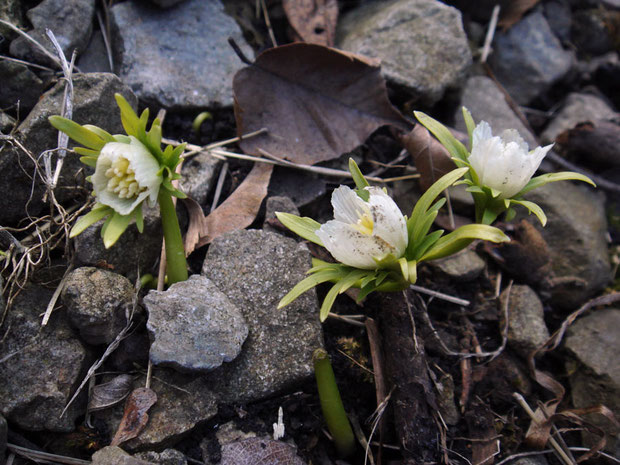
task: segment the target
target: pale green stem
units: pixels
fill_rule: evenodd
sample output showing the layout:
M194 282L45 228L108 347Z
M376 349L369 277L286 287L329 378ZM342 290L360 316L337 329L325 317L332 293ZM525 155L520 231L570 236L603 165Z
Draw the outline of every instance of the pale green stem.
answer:
M167 263L166 268L169 285L188 279L187 262L186 262L184 246L176 211L170 192L166 188L161 188L159 192L158 199L159 203L165 242L166 260Z

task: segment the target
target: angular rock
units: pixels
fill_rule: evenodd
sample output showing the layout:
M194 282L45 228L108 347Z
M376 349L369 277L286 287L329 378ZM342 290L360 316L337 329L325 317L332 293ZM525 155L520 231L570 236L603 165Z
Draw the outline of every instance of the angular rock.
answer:
M134 456L140 459L145 460L151 463L159 465L188 465L185 455L179 451L174 449L167 449L159 453L152 451L138 453Z
M546 213L548 220L546 227L542 228L536 219L530 219L541 232L548 245L555 277L552 289L551 304L562 309L575 309L597 292L603 289L611 279L611 269L607 247L607 224L603 195L581 184L566 182L555 182L529 192L525 198L538 204Z
M220 366L224 362L229 362L237 357L248 334L248 327L241 312L213 282L204 276L192 275L187 281L175 283L166 291L150 291L143 301L149 313L147 327L152 339L150 358L154 365L170 366L181 371L210 371Z
M154 465L154 463L152 462L133 457L118 446L106 446L93 454L92 459L92 465Z
M144 430L135 438L123 443L123 448L131 452L156 449L160 450L173 445L187 435L199 424L215 416L217 412L216 399L203 379L184 375L170 369L162 368L154 368L151 387L158 397L156 404L148 411L149 420ZM123 405L119 405L111 409L94 412L92 417L105 421L110 431L116 432L123 414ZM145 377L140 377L134 383L134 389L145 385Z
M388 2L382 1L368 2L344 15L338 24L337 43L339 48L381 60L383 74L391 82L406 91L423 104L432 105L441 99L446 91L459 88L472 59L463 27L460 12L456 9L436 0L394 0Z
M310 257L305 245L277 234L256 230L240 230L218 237L210 246L201 272L213 281L243 313L250 329L248 338L239 357L229 364L224 365L207 376L206 380L223 402L248 402L268 396L307 380L313 373L311 358L313 350L323 345L315 290L308 292L283 309L277 309L278 302L295 284L305 277L310 265Z
M149 7L139 2L125 2L114 5L110 11L112 24L115 31L115 61L119 75L136 93L141 100L169 109L192 109L219 106L233 106L231 75L244 66L227 42L229 37L234 39L249 58L254 55L246 43L240 28L232 18L226 15L220 1L187 0L174 8L166 10Z
M620 362L617 355L620 351L620 310L610 308L596 311L579 319L569 328L565 342L566 349L575 357L576 362L567 362L567 368L570 375L571 393L574 407L581 408L602 404L611 409L616 417L620 417ZM614 429L609 422L597 415L592 415L587 418L610 434ZM606 446L613 451L613 441ZM588 438L590 444L593 444L592 438ZM615 443L620 444L616 436Z
M454 125L456 129L466 134L467 130L462 114L461 106L465 106L471 113L476 123L483 120L491 125L494 135L498 135L506 129L516 129L532 149L537 146L536 139L515 114L506 101L504 95L490 78L483 76L472 76L466 81L461 98L461 103L454 115Z
M268 191L269 196L289 197L297 207L302 207L325 195L326 191L326 182L320 177L307 173L298 170L276 167L272 175Z
M44 85L42 80L25 65L5 60L0 60L0 82L2 82L2 86L0 86L0 107L5 109L19 105L20 113L25 115L34 107L44 90Z
M86 266L107 266L115 272L125 276L134 283L139 271L141 275L148 273L158 273L153 268L161 253L162 236L161 222L158 205L152 208L145 205L143 209L144 219L144 232L140 233L133 223L128 228L113 246L106 249L101 238L101 231L104 221L99 221L87 229L75 238L76 260L79 265Z
M456 281L463 282L471 281L475 279L484 271L486 264L484 260L474 251L470 249L465 249L451 256L429 262L430 266L439 271L446 276Z
M267 198L265 209L265 218L263 224L263 230L271 232L283 232L282 230L271 225L278 221L275 212L281 212L293 214L299 216L299 212L293 201L289 197L281 196L272 196Z
M549 337L549 333L544 320L544 311L542 303L535 292L528 285L513 285L508 294L508 288L499 296L503 312L504 305L508 304L508 345L512 348L524 358L527 359L531 352L542 345Z
M70 60L74 49L79 53L85 49L90 37L95 10L95 0L43 0L40 4L27 12L27 17L35 28L27 33L42 45L56 57L56 52L46 34L46 29L50 29L54 34L60 45L67 59ZM49 64L54 62L28 40L21 36L11 42L10 51L12 55L30 61Z
M44 186L38 177L32 180L35 169L31 158L20 150L7 145L0 152L0 170L3 174L3 181L0 185L0 224L5 225L13 224L25 217L26 207L31 215L38 215L45 206L42 200ZM136 99L132 92L114 74L94 73L92 74L78 74L74 76L73 120L81 124L93 124L99 126L113 134L123 133L119 112L113 94L119 92L135 107ZM30 152L35 159L43 152L57 147L58 132L49 124L48 117L60 113L62 106L64 83L59 83L45 94L18 128L16 136ZM76 199L76 188L82 184L90 193L91 187L84 179L86 175L91 174L90 169L81 163L78 156L68 155L65 160L58 185L55 191L56 198L61 202ZM55 155L51 165L55 165Z
M554 142L558 135L565 131L573 128L579 123L593 121L610 119L617 114L610 105L604 100L594 95L583 93L571 93L566 98L561 108L557 113L541 135L541 140L545 143L549 143Z
M6 318L5 327L10 329L0 345L0 413L10 421L24 429L35 431L44 430L60 432L68 432L74 430L76 418L83 413L83 402L74 402L62 418L60 414L72 395L88 360L86 351L78 339L73 335L62 312L57 312L53 314L47 326L41 327L41 315L45 310L51 298L52 291L33 285L28 285L16 298L11 309Z
M0 133L7 134L11 132L12 130L16 125L16 120L7 114L1 111L0 112Z
M525 105L548 90L552 85L566 75L571 68L573 61L573 54L563 49L559 41L553 34L546 20L540 11L534 11L523 18L506 32L496 33L493 45L494 52L489 56L489 62L497 78L506 89L514 100L520 104Z
M19 28L24 28L24 23L21 8L21 0L3 0L0 4L0 19L10 23ZM8 27L0 23L0 36L1 36L8 40L14 39L18 34Z
M614 45L613 24L620 20L620 13L615 11L608 11L599 7L600 8L596 8L576 11L573 17L571 32L571 39L577 50L580 55L589 56L593 56L601 55L613 49Z
M82 73L107 72L112 72L109 61L108 55L103 37L103 35L100 30L96 30L92 35L87 47L79 57L77 64Z
M218 172L221 165L221 161L206 153L200 153L184 161L181 173L182 177L179 182L180 189L190 197L195 200L201 205L205 205L209 193L215 182L215 177Z
M81 338L87 343L95 345L111 343L128 322L126 316L129 312L133 304L134 294L134 288L128 279L118 274L105 270L89 267L83 267L75 270L68 276L66 284L62 292L62 299L67 311L67 315L71 322L79 331Z
M552 0L542 4L545 17L554 35L564 44L570 41L571 21L572 23L571 10L569 0Z

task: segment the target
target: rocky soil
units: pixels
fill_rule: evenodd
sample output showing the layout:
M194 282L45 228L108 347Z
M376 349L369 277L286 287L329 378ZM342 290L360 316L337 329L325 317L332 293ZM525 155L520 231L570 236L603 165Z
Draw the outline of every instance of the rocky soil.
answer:
M319 347L329 351L346 409L359 438L371 438L369 463L572 464L593 447L592 463L618 463L620 404L620 298L616 292L620 233L620 60L620 3L616 0L465 1L411 0L368 1L118 0L0 0L0 257L3 291L0 306L0 463L135 464L363 464L366 454L361 444L353 457L339 458L324 425L313 376L312 352ZM462 133L461 105L495 130L517 129L530 146L556 143L541 171L579 170L593 177L599 188L566 182L550 184L527 195L548 214L546 228L522 211L511 223L497 223L513 240L503 246L475 243L457 255L420 266L417 291L368 298L358 306L352 295L339 296L332 311L338 315L321 324L318 315L325 288L310 291L282 310L276 304L307 273L313 257L326 253L290 234L275 218L275 210L300 214L323 222L331 218L330 191L346 180L276 166L248 226L221 234L189 255L190 279L160 292L137 287L141 276L158 274L162 235L158 209L146 210L143 235L132 225L113 248L103 248L100 222L71 240L68 231L90 199L89 171L70 150L65 156L47 117L65 112L67 83L46 30L52 30L68 61L76 50L71 119L101 127L114 134L124 132L113 95L120 92L135 109L165 110L164 137L201 146L243 134L232 77L263 51L301 38L292 10L314 22L318 17L298 6L303 3L331 8L313 30L324 44L381 61L390 100L411 125L413 110L423 110ZM183 163L181 186L206 214L230 196L250 172L253 162L217 157L203 150ZM358 148L320 165L342 169L352 155L364 172L390 179L415 172L414 158L402 148L398 126L378 129ZM120 424L128 394L148 381L157 398L144 428L118 445L110 445ZM524 401L533 409L550 402L555 441L565 455L557 454L543 426L534 435ZM405 179L386 184L405 214L421 194L417 180ZM456 187L450 194L454 220L468 222L474 212L471 196ZM381 381L389 395L380 428L372 422ZM495 4L500 4L499 23L489 47L483 46ZM273 437L280 407L285 428L283 438ZM177 207L183 229L193 215L181 204ZM202 125L192 130L193 119L203 110L211 113ZM437 222L449 226L447 214Z

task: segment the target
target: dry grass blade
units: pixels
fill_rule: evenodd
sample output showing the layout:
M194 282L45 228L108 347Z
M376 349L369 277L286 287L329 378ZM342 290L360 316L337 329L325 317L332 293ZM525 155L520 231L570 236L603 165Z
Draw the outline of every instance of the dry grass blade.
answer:
M39 463L57 463L69 465L91 465L91 461L88 461L70 457L53 454L35 450L9 443L6 443L7 449L17 455L21 456Z
M47 50L43 45L26 33L21 30L11 23L4 20L0 19L0 23L8 27L23 37L34 45L44 54L49 58L62 69L62 64L59 59Z

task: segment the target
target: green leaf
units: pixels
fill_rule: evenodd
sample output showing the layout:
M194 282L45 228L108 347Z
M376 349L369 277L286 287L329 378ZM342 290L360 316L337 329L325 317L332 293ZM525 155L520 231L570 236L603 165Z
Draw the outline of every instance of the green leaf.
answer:
M111 213L113 210L109 207L105 206L100 208L95 208L85 215L79 218L71 229L69 237L72 238L80 234L87 228Z
M414 228L419 236L415 237L411 234L409 238L409 243L407 249L407 256L410 258L415 256L414 250L417 250L420 245L425 239L438 214L439 209L441 208L446 201L446 199L442 198L433 205L426 213L421 222L421 226L416 229L413 224L407 226L410 228L413 233Z
M320 321L323 322L326 320L335 301L336 297L339 295L340 291L343 286L341 282L338 282L332 286L326 295L322 303L320 310Z
M49 117L50 124L58 130L63 132L76 142L94 150L100 150L105 145L105 141L98 135L92 131L78 124L73 121L59 116L55 115Z
M559 172L557 173L551 173L538 176L531 179L526 185L515 197L519 197L532 190L551 182L570 180L582 181L592 185L596 188L596 184L588 177L582 174L574 172Z
M146 135L146 139L149 147L152 153L158 157L163 162L163 154L161 150L161 144L162 132L160 124L158 119L155 119L149 131Z
M328 270L324 271L318 272L304 279L295 285L280 301L277 308L280 309L292 302L302 294L321 283L338 279L344 276L345 271L337 270Z
M417 280L417 263L415 260L411 260L407 262L409 270L408 273L409 273L409 277L408 279L411 284L415 284Z
M414 259L418 259L425 254L428 249L444 234L444 230L437 230L430 234L425 237L416 247L412 252L411 257Z
M468 168L458 168L444 175L432 185L429 188L418 201L415 206L409 220L413 225L412 237L416 238L420 237L420 232L424 226L423 218L425 214L429 209L438 195L442 193L446 188L450 186L465 174L468 170Z
M358 190L364 190L364 188L369 186L369 184L361 172L357 164L353 158L349 158L349 170L351 174Z
M192 124L192 128L195 133L199 135L201 125L202 125L205 120L209 119L213 119L212 114L208 112L205 111L198 114L194 120Z
M439 141L449 152L453 157L466 162L469 156L469 153L464 145L453 136L449 130L449 129L439 122L422 112L416 111L414 114L420 123L424 125Z
M499 229L491 226L479 224L471 224L460 227L454 231L442 237L430 248L426 254L421 257L419 261L426 261L441 258L456 253L469 245L473 240L478 239L499 243L509 241L509 238Z
M353 286L357 283L364 277L369 274L375 275L373 271L366 270L352 269L346 276L339 281L342 285L339 292L341 294Z
M149 108L145 108L139 118L137 132L137 138L143 143L147 144L146 127L148 122L149 114Z
M134 214L136 225L137 228L140 233L143 233L144 227L144 221L142 207L142 203L140 203L134 210Z
M116 102L120 109L121 115L121 120L123 127L128 135L133 135L134 137L138 137L138 128L140 127L140 123L139 119L137 115L131 106L127 101L120 93L116 93L115 96Z
M117 142L129 144L131 143L131 139L129 136L121 134L118 134L113 136L115 141Z
M101 151L97 150L90 149L83 147L75 147L73 150L77 153L84 156L91 157L97 159Z
M364 288L365 287L371 282L377 279L377 272L375 269L375 272L371 274L369 274L360 281L360 289Z
M280 222L289 229L301 237L320 246L324 246L322 242L315 233L322 225L309 217L299 217L292 214L281 212L276 212L276 215Z
M529 213L534 213L537 217L542 225L542 226L546 226L547 218L542 208L535 203L530 201L522 200L517 200L511 199L511 204L516 204L521 205L528 209Z
M473 142L473 137L472 135L475 128L475 123L471 114L467 108L463 106L462 109L463 116L467 129L469 140L469 151L471 151Z
M107 143L110 142L114 142L116 141L112 135L103 129L93 125L87 124L82 127L93 132L96 134Z
M366 286L361 288L359 293L356 299L356 303L359 303L371 293L375 291L376 290L378 286L375 281L375 283L371 283Z
M106 225L105 231L102 230L102 235L104 243L105 248L108 248L115 244L122 234L127 228L133 216L132 214L128 215L121 215L115 212L108 221Z
M385 271L384 271L377 274L377 277L375 281L378 287L389 275L389 272Z
M84 164L91 167L96 167L97 161L97 157L87 156L82 156L84 157L80 157L80 161Z
M516 215L516 210L512 208L508 208L505 215L505 221L508 222L512 221Z

